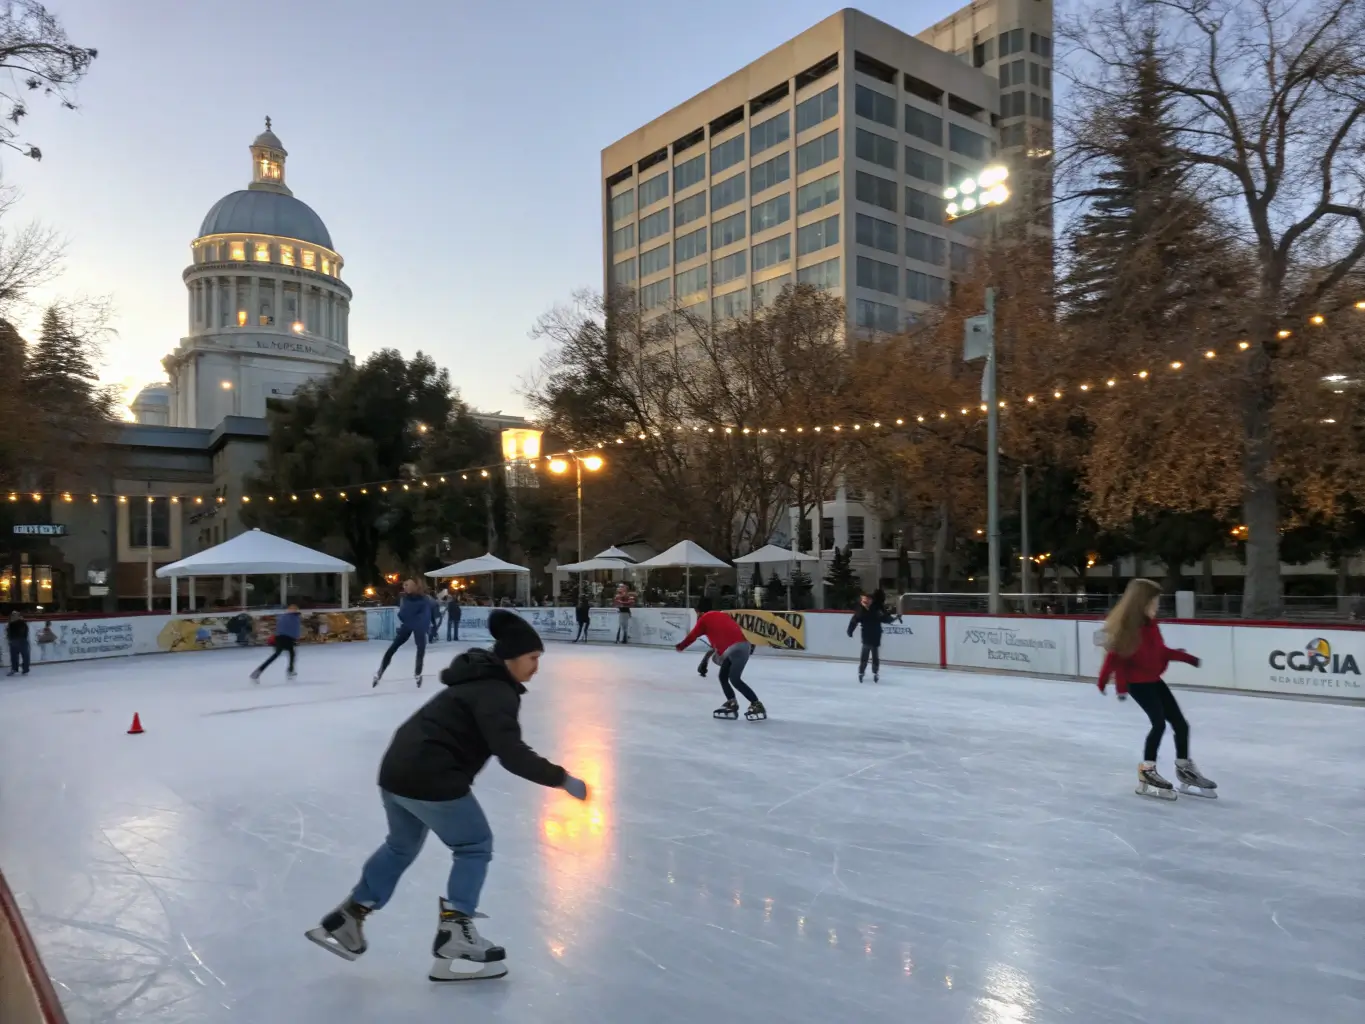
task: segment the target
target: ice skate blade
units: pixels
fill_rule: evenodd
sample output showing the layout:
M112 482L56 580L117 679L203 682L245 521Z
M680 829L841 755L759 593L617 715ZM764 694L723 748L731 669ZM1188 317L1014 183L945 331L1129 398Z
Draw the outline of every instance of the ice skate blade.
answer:
M720 720L737 720L738 716L738 712L725 713L717 712L713 712L713 718Z
M1196 786L1180 783L1178 786L1180 792L1186 795L1208 799L1217 799L1217 793L1215 789L1204 789Z
M428 976L430 981L441 983L497 979L505 976L508 970L505 961L488 962L484 963L460 959L435 958Z
M746 713L745 716L746 720L752 722L768 720L766 713L760 713L754 714Z
M1173 801L1178 798L1174 790L1155 787L1144 784L1140 784L1135 790L1135 794L1155 799Z
M361 955L347 949L339 943L323 927L316 927L305 932L305 937L324 949L348 961L355 961Z

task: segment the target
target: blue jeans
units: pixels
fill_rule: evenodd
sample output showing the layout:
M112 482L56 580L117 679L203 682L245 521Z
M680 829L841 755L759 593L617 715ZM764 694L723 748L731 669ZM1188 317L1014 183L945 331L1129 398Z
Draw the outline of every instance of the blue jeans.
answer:
M395 638L383 656L380 669L381 674L387 670L395 652L410 638L415 640L417 651L414 671L417 676L422 674L425 651L428 640L428 633L424 630L415 631L406 625L400 625L397 630Z
M459 912L472 916L476 911L492 853L493 838L488 822L472 792L458 799L447 801L424 801L400 797L381 789L381 796L388 821L388 834L385 841L365 863L361 879L351 895L356 902L380 908L388 902L401 876L418 856L428 832L433 832L451 850L452 862L445 896Z

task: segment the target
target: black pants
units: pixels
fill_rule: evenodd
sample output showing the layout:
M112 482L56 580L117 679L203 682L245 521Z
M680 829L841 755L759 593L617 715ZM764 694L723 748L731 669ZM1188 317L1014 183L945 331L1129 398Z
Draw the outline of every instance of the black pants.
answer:
M753 649L751 644L737 643L727 650L721 661L719 671L719 681L727 701L734 701L736 690L751 702L757 702L758 698L752 689L742 681L741 674Z
M274 649L271 655L261 665L257 671L261 673L283 654L287 652L289 657L288 671L292 673L295 669L296 647L296 640L291 637L277 635L274 639Z
M879 674L879 645L870 645L864 642L861 647L858 674L861 679L864 674L870 658L874 676Z
M1145 740L1144 761L1155 762L1166 723L1169 722L1174 732L1177 758L1184 759L1189 758L1189 728L1172 692L1164 681L1159 680L1155 682L1131 684L1128 692L1133 699L1146 713L1151 723L1151 728Z
M22 670L26 674L30 669L30 642L26 639L18 642L9 642L9 652L11 673L17 673Z
M589 620L581 620L577 622L577 631L574 643L580 640L586 641L588 637Z
M447 641L459 641L459 627L461 615L459 610L453 608L447 611L446 626L446 637Z
M415 631L406 626L400 626L393 641L386 651L381 662L380 674L387 670L395 652L410 638L415 639L417 650L414 672L415 676L422 674L427 635L426 631Z

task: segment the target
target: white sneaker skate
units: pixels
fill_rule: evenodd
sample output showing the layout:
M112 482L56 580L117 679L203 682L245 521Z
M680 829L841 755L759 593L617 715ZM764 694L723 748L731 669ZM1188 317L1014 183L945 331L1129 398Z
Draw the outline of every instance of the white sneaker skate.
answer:
M1213 799L1217 798L1217 784L1200 773L1192 760L1188 759L1176 759L1176 777L1180 792L1189 795Z
M432 952L435 958L429 974L429 981L448 982L491 979L506 976L505 950L479 934L472 918L459 912L444 898L440 902L438 929L433 944Z
M1171 784L1156 772L1155 762L1144 762L1139 765L1138 776L1137 794L1166 800L1176 800L1176 795Z
M323 948L347 960L355 960L366 951L367 945L363 933L363 920L370 913L372 908L355 902L349 898L343 904L323 918L319 926L304 933L307 938Z

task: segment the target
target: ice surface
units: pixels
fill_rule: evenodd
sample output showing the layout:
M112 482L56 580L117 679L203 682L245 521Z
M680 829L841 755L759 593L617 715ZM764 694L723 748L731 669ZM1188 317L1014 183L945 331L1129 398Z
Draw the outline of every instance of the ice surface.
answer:
M851 665L759 655L746 673L772 714L766 723L713 721L719 687L696 676L697 654L554 644L522 707L527 739L596 787L587 806L489 767L476 787L497 836L482 930L509 950L509 978L451 989L425 981L446 852L432 839L387 908L369 919L370 953L354 964L326 955L301 934L344 896L384 831L374 774L391 730L432 691L413 689L405 649L377 692L368 685L381 645L303 648L298 679L287 683L278 662L258 687L246 679L261 651L168 655L39 668L28 679L0 681L0 856L73 1023L474 1021L525 1024L827 1022L1159 1024L1365 1022L1365 708L1182 691L1198 764L1220 784L1220 800L1159 803L1133 794L1145 717L1086 685L884 667L881 686L858 685ZM125 735L135 710L148 732ZM453 651L442 643L429 660L438 667ZM1160 769L1173 778L1168 735Z

